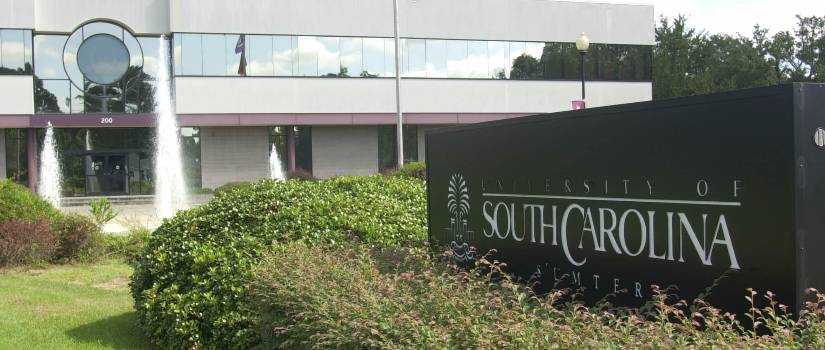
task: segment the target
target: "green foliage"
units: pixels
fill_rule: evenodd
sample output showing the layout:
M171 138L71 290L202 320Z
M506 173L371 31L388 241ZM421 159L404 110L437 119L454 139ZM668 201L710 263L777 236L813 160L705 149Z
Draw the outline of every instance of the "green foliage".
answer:
M258 343L259 338L250 311L245 305L245 295L255 266L259 264L261 255L285 242L302 241L310 244L333 243L356 240L377 246L421 245L426 238L426 205L423 181L402 177L386 177L378 175L367 177L340 177L332 180L279 182L267 180L218 193L212 201L200 207L179 213L171 220L167 220L154 232L133 276L131 286L140 325L164 348L191 348L195 346L200 349L248 348Z
M412 252L401 264L388 265L376 250L363 247L311 247L298 242L286 245L276 254L267 255L256 270L250 293L262 339L260 348L319 349L652 349L750 349L796 348L812 349L825 347L825 295L814 293L814 300L798 319L788 315L770 292L761 296L752 291L746 297L752 301L751 317L765 329L761 337L735 318L699 301L693 303L693 312L684 301L654 286L654 297L642 311L614 308L607 304L587 308L571 300L567 291L557 291L538 297L526 286L512 281L502 270L502 265L482 259L480 269L464 272L425 254Z
M426 180L426 167L425 163L421 162L411 162L406 164L397 170L392 173L391 172L391 176L398 176L415 178L419 179Z
M27 188L17 184L10 180L0 180L0 223L13 219L34 220L44 219L49 220L60 217L61 213L38 195Z
M135 265L139 262L142 255L148 245L149 238L151 235L151 231L144 228L135 228L124 234L107 234L102 236L101 243L103 254L109 257L114 257L121 258L131 265Z
M289 173L288 178L289 179L305 180L310 181L317 180L312 173L302 169L297 169L294 171Z
M712 34L689 27L683 15L672 20L662 17L655 31L656 45L654 52L654 98L665 98L717 92L789 82L825 82L825 55L820 54L825 51L825 17L798 17L798 27L794 32L780 31L769 38L768 30L756 25L751 38L740 35Z
M219 193L229 192L239 188L242 188L251 186L251 183L247 182L228 182L221 186L220 186L214 190L215 195L216 194L221 194Z
M117 211L113 209L111 202L106 198L100 198L90 201L90 212L95 225L97 225L97 227L102 229L107 223L113 219L118 215Z
M79 215L67 215L52 223L52 230L57 234L58 240L57 250L55 251L54 260L63 262L70 261L94 261L100 256L99 252L100 248L101 236L98 226L87 217Z
M213 194L216 192L210 188L204 187L202 188L194 188L189 191L194 194Z

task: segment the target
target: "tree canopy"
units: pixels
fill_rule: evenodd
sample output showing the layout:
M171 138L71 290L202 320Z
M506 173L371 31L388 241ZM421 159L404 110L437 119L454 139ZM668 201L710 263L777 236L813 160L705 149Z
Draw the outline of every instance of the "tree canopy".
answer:
M656 44L654 51L654 98L658 99L716 92L788 82L825 82L825 17L807 17L797 16L797 27L793 32L779 31L770 36L768 30L756 25L751 37L723 34L711 34L688 26L685 16L679 16L673 19L661 17L655 30Z

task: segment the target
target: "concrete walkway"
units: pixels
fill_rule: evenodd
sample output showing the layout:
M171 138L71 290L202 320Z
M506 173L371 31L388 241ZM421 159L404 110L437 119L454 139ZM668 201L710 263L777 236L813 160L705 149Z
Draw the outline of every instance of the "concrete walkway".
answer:
M103 231L107 233L124 233L136 228L145 228L153 230L159 226L162 221L157 215L154 204L126 204L113 204L112 207L118 214L114 219L104 226ZM88 205L83 206L71 206L60 208L64 213L68 213L86 215L90 215L90 209ZM201 205L209 201L213 197L210 195L192 195L190 199L190 208Z

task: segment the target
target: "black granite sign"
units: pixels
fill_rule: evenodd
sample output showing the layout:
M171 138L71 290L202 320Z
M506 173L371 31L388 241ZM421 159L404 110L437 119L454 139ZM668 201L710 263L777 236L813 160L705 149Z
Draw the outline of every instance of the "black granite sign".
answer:
M538 272L542 290L565 286L583 289L591 302L609 293L625 291L616 301L624 305L637 305L651 298L651 285L678 286L680 297L691 300L717 282L707 300L735 313L744 310L746 288L777 293L783 303L796 307L804 301L806 287L825 287L825 129L825 84L794 84L719 94L573 111L433 130L427 134L428 195L430 240L438 247L449 247L459 260L470 261L495 248L498 252L494 257L509 264L509 270L525 278Z

